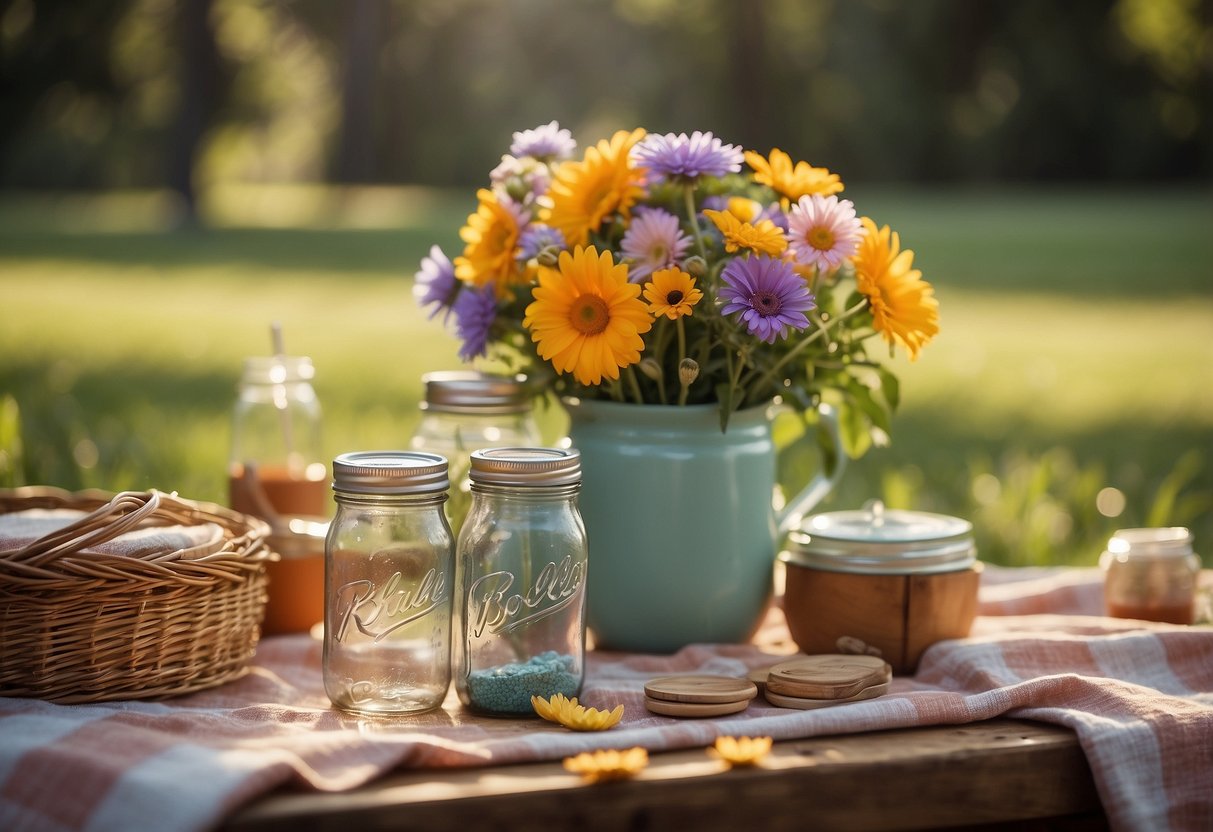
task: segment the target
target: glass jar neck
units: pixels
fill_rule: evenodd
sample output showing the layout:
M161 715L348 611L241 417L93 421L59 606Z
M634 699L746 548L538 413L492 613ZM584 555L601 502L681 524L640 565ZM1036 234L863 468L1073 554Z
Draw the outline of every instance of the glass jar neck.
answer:
M449 498L446 491L426 492L415 494L369 494L343 491L334 486L333 493L334 497L339 506L354 506L362 508L377 508L381 509L439 507Z
M569 501L575 498L580 490L580 484L549 486L517 486L479 482L473 480L471 484L472 495L490 499L498 499L523 502L554 502Z

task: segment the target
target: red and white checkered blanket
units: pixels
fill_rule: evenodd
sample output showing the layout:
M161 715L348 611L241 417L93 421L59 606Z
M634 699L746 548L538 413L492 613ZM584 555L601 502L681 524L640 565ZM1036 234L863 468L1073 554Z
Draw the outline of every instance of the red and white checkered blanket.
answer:
M61 706L34 700L0 698L0 830L203 830L250 799L286 783L319 790L351 789L393 768L472 766L560 758L594 748L643 746L652 751L710 745L717 735L768 735L780 739L935 724L957 724L1006 715L1062 724L1077 732L1114 829L1213 830L1213 630L1101 618L1099 574L1092 570L987 570L982 589L982 612L969 639L938 643L926 653L915 677L894 679L890 695L841 707L804 711L771 708L760 697L742 714L704 721L655 717L643 708L643 682L671 671L737 674L770 664L794 649L778 610L751 645L695 645L668 657L591 652L583 702L596 707L626 704L625 720L607 733L580 734L534 720L485 720L464 714L454 700L430 714L389 721L363 721L331 709L320 682L320 646L305 635L265 639L249 676L211 691L167 701Z

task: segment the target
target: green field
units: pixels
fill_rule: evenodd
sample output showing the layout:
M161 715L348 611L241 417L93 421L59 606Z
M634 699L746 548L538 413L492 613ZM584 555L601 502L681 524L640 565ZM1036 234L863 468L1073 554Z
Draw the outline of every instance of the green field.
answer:
M897 359L904 393L891 444L854 463L829 508L854 507L869 499L967 516L977 524L983 559L1004 563L1094 563L1110 531L1131 524L1191 525L1207 564L1213 563L1213 218L1208 195L1192 190L1133 192L1043 190L937 191L854 188L847 190L863 211L898 230L941 299L942 334L913 365ZM338 194L309 188L212 193L206 230L174 231L164 198L139 195L69 200L10 196L0 200L0 399L9 394L19 407L24 448L21 470L0 477L65 487L161 488L199 499L224 500L229 413L243 356L268 352L270 320L282 321L290 351L314 357L328 451L404 446L416 422L422 372L457 367L454 340L415 310L410 277L430 243L452 250L473 196L407 189ZM1119 517L1099 513L1096 499L1103 489L1116 489L1125 501ZM563 417L555 408L542 415L548 440L561 436ZM1115 515L1116 492L1104 492L1104 511Z

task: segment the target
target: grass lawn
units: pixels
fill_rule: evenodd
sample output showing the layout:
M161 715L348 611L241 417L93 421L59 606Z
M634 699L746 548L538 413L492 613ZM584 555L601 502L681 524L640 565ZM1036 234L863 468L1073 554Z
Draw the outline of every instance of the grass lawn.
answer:
M1110 531L1131 524L1191 525L1207 564L1213 564L1213 217L1208 196L1196 191L1105 192L1025 189L970 192L853 188L847 193L878 221L895 227L941 298L943 332L914 365L897 358L904 396L890 445L853 464L829 508L853 507L874 496L896 505L945 511L975 520L983 559L1005 563L1095 562ZM90 199L0 198L0 399L9 394L19 405L25 456L14 480L67 487L173 489L197 499L224 500L229 413L243 356L267 353L269 321L282 321L290 351L314 357L328 452L405 445L415 424L422 372L457 367L455 340L417 312L410 295L411 273L432 242L455 251L458 227L474 204L472 195L408 189L367 191L343 197L306 188L213 193L207 230L172 231L163 197L118 195ZM554 408L541 419L549 441L562 435L564 417ZM789 485L804 475L801 465L790 464Z

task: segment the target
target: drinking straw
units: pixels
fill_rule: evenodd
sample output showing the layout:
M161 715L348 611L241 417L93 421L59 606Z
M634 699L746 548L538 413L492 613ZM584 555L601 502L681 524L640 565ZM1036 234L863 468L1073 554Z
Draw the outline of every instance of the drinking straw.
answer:
M275 363L279 371L273 375L277 381L273 397L275 405L279 412L286 453L288 476L297 477L302 473L302 461L294 446L291 420L285 386L286 372L286 355L281 323L274 320L271 324L271 336Z

